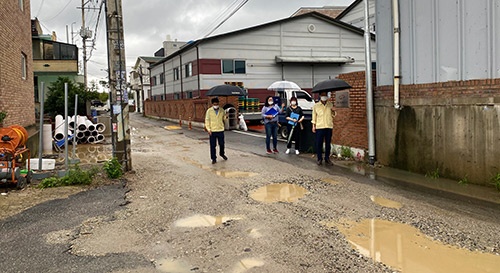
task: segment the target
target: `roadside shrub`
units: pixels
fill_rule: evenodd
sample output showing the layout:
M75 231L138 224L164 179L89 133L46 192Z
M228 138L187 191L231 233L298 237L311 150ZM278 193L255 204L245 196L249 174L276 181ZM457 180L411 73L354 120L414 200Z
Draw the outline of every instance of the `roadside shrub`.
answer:
M340 153L343 158L349 158L349 159L354 157L354 154L350 147L345 146L341 146L340 149Z
M500 190L500 173L498 173L491 178L492 183L499 192Z
M103 168L105 171L108 177L108 178L115 179L121 177L123 174L122 167L117 158L115 157L113 157L113 158L105 162Z
M69 170L65 176L61 177L52 177L44 179L41 182L38 186L40 188L45 188L65 186L78 185L87 185L91 184L94 177L96 173L96 169L92 169L88 171L82 170L77 164Z

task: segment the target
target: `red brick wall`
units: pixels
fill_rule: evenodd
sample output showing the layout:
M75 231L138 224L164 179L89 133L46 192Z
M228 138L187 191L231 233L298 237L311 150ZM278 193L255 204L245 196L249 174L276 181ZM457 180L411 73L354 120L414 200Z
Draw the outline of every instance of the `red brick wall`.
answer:
M493 96L500 96L500 79L484 79L480 80L456 81L410 85L400 85L400 99L431 98L447 99L448 98L487 98ZM393 100L394 93L393 92L393 85L389 86L384 86L378 87L374 94L376 99L383 100Z
M18 0L3 0L0 6L0 39L3 43L0 47L0 111L5 111L9 114L4 122L4 126L18 124L26 127L35 123L34 102L34 91L32 57L31 26L30 15L30 1L24 1L24 11L20 9ZM25 79L22 79L21 64L21 58L23 52L26 56L27 70Z
M202 99L193 99L175 100L153 101L149 100L145 101L145 115L148 116L163 118L180 119L187 121L191 118L192 121L199 122L204 122L205 114L206 111L211 104L209 99L204 98ZM237 109L238 109L238 97L230 96L232 97L219 97L221 107L225 108L227 106L231 105Z
M338 78L343 80L350 84L352 87L349 91L349 108L337 108L337 116L335 117L332 141L335 144L368 150L368 144L367 120L366 103L366 86L365 71L360 72L355 72L339 75ZM334 103L336 98L332 95ZM375 79L375 75L371 78ZM372 86L375 87L375 82Z

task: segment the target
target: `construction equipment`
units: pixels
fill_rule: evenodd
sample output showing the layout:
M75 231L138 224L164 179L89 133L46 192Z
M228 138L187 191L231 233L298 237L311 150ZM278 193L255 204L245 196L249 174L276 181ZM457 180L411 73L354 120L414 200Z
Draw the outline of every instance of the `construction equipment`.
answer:
M19 125L13 125L4 128L0 128L0 183L14 183L18 189L24 188L31 181L32 173L30 166L30 151L25 145L28 138L28 133L25 128Z

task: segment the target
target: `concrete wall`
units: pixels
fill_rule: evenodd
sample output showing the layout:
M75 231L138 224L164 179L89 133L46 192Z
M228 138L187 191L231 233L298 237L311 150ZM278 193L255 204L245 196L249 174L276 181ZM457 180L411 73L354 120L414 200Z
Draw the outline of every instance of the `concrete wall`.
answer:
M404 106L402 110L396 110L392 105L392 86L377 87L375 107L376 141L377 161L384 165L388 165L396 168L424 174L438 170L441 176L459 180L466 177L471 183L489 185L491 177L500 172L500 79L493 80L479 80L402 86L402 102Z

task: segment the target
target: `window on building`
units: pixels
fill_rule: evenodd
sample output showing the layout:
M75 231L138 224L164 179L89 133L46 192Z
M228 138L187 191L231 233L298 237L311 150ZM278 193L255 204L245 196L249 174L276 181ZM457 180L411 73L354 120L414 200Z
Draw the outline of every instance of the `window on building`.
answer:
M222 59L222 72L225 74L245 74L246 72L246 62L243 60L224 59L223 61Z
M179 68L174 68L173 71L174 81L179 80Z
M185 77L188 78L186 77L191 77L192 75L192 63L189 63L185 65Z
M27 58L26 54L22 53L21 58L21 73L22 79L27 79Z
M151 84L152 86L156 86L156 76L152 76L151 79Z
M24 11L24 0L18 0L19 6L19 8L22 10L20 11Z
M159 80L161 85L162 84L164 83L164 73L162 72L159 77L161 78Z

